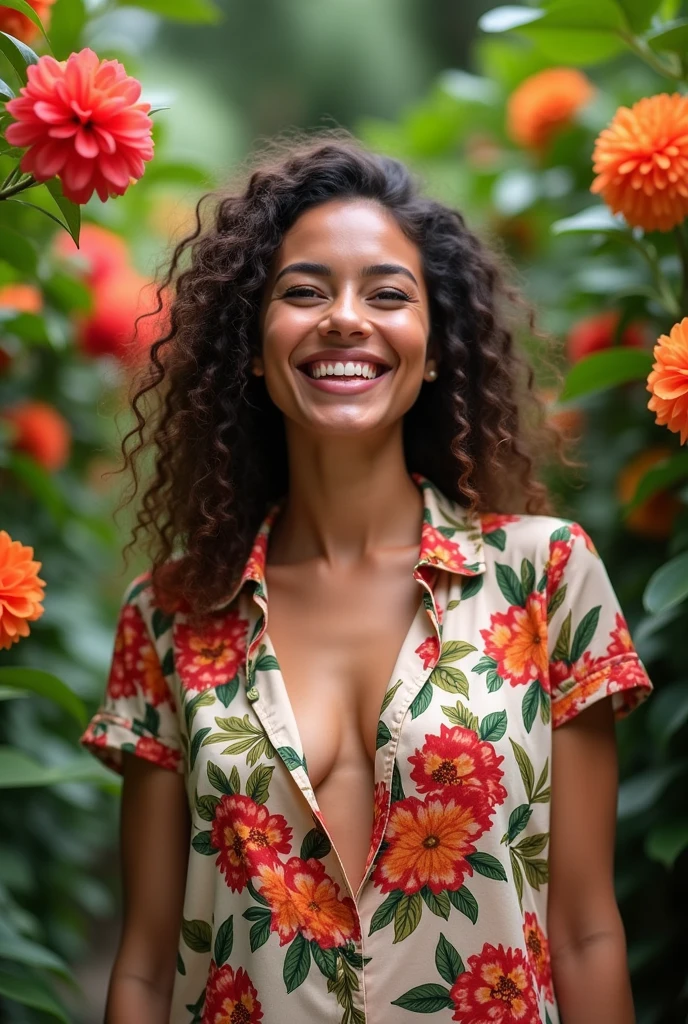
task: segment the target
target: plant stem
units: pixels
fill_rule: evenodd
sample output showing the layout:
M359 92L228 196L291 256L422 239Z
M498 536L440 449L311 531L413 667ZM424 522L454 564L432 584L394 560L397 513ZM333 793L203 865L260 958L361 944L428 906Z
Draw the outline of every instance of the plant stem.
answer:
M671 66L658 58L647 44L641 39L629 33L621 32L620 35L623 40L636 55L661 75L677 81L682 81L686 78L683 72L683 68L675 63Z
M19 179L16 183L6 188L0 189L0 200L5 200L15 195L36 185L37 183L32 174Z
M0 191L3 190L13 182L21 173L20 169L17 164L14 168L12 168L4 181L0 187Z
M680 312L680 303L663 274L660 268L654 247L638 240L629 234L629 240L634 248L641 254L648 264L651 270L657 292L657 297L660 302L671 315L677 317Z

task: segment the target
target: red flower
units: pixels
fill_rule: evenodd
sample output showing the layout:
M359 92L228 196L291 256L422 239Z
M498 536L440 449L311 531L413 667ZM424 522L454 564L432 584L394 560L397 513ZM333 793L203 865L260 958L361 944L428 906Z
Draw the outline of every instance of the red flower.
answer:
M40 56L38 63L27 68L28 84L20 90L20 95L6 104L6 110L17 120L6 129L6 139L11 145L28 149L21 159L20 168L42 182L59 176L65 196L76 203L85 204L95 191L103 202L110 196L123 194L132 183L143 175L146 161L153 158L152 121L148 114L151 104L139 101L141 86L116 59L100 61L92 49L86 48L59 62L50 55Z
M114 645L114 649L107 686L108 695L113 699L135 696L139 691L147 703L156 706L166 701L172 704L172 698L161 668L159 657L151 640L140 612L135 605L127 604L121 610Z
M420 562L427 561L432 564L454 570L460 570L467 562L458 544L448 539L430 524L424 522L422 526L422 532L419 558Z
M266 807L245 796L236 794L223 796L216 807L211 833L211 845L219 851L216 862L232 891L242 891L251 875L257 874L258 866L263 863L274 863L279 853L288 854L291 849L292 829L281 814L271 814Z
M519 520L519 515L510 514L482 513L480 517L482 530L482 534L489 534L501 528L509 523Z
M123 238L114 232L97 224L86 222L81 226L78 248L70 235L63 231L57 234L54 243L54 252L57 257L68 261L81 271L86 282L91 286L96 285L111 274L120 272L129 266L129 250Z
M627 654L635 650L625 617L621 612L617 612L615 618L616 624L610 635L610 642L607 648L606 655L610 657Z
M45 402L37 400L25 400L0 411L0 416L12 424L16 432L11 442L12 447L28 454L45 469L49 472L55 472L63 468L69 460L71 447L71 429L66 419L52 406Z
M576 322L569 331L566 342L567 356L571 364L575 363L594 352L611 347L620 319L620 313L616 310L609 310L582 319ZM645 339L643 328L639 323L629 323L622 333L620 340L621 346L644 348Z
M545 571L547 575L546 595L548 604L560 586L566 566L569 560L571 552L571 539L568 540L558 540L550 543L550 555L545 567Z
M245 657L248 622L234 609L207 627L202 633L193 631L187 624L175 621L174 630L177 669L183 688L200 692L231 681L237 673Z
M152 737L142 737L137 740L136 747L136 755L144 758L164 768L172 770L177 770L181 757L179 752L171 749Z
M146 357L151 344L167 332L168 302L163 292L163 307L159 314L154 313L158 305L155 284L133 269L122 267L119 271L100 278L93 291L93 307L90 313L80 319L78 331L79 344L82 351L92 357L109 355L133 364Z
M436 894L445 889L459 889L466 874L472 875L473 870L465 855L476 852L474 843L490 825L489 804L483 803L466 789L462 789L459 799L445 795L429 797L424 803L415 796L393 803L389 816L386 833L388 845L377 864L373 876L374 883L385 893L400 888L407 894L418 892L426 885Z
M417 751L407 759L415 766L410 775L420 793L457 795L463 787L473 791L493 807L506 799L507 791L501 784L503 773L499 767L505 757L496 755L494 747L491 743L481 740L474 731L460 726L449 727L441 722L439 736L425 734L426 742L421 750Z
M455 1008L452 1019L463 1024L532 1024L539 1019L537 1002L532 983L532 971L521 949L504 948L501 944L496 948L488 943L484 945L481 953L468 957L468 969L459 975L450 992Z
M385 821L389 792L384 782L378 782L375 784L374 797L374 810L372 827L371 832L371 842L364 872L367 872L371 862L384 835Z
M244 969L240 966L236 971L227 963L219 968L212 958L205 990L205 1001L201 1024L258 1024L264 1018L256 989Z
M40 34L38 27L27 17L11 8L4 6L0 6L0 30L26 43L32 43ZM49 28L51 16L51 9L56 0L26 0L40 18L45 30Z
M547 938L541 928L535 914L526 911L524 926L524 935L526 950L539 990L544 992L545 998L550 1002L554 1002L549 946Z
M485 642L485 654L497 661L497 672L513 686L528 684L537 678L546 687L548 661L546 608L542 594L535 592L527 596L525 609L518 605L511 606L507 612L491 614L490 628L479 630Z
M360 924L353 900L349 897L339 898L339 886L327 875L321 862L314 858L291 857L285 865L280 862L259 864L257 872L261 885L258 892L269 902L271 913L270 930L278 933L280 945L287 944L300 930L307 939L313 939L323 948L332 948L360 938Z
M440 650L439 641L436 634L433 633L414 650L421 658L423 662L423 668L426 669L430 666L434 666L439 658Z

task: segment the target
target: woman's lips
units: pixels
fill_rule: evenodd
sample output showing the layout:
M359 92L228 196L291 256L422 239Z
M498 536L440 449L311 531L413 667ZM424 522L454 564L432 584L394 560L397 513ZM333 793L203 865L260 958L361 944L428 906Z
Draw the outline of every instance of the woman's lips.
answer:
M367 378L356 376L339 376L329 375L317 378L311 376L303 370L298 370L311 386L323 391L335 394L353 394L369 390L375 387L387 376L390 371L379 373L375 378Z

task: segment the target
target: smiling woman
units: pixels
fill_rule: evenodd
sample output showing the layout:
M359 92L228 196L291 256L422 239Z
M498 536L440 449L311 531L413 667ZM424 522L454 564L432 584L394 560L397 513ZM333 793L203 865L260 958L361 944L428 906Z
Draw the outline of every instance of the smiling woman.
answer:
M581 525L554 515L537 467L561 447L550 430L504 308L519 297L461 214L425 196L401 162L369 152L346 133L275 142L239 187L211 199L212 217L179 245L162 289L172 296L169 332L151 346L151 366L133 390L139 443L124 464L152 445L157 471L142 500L137 526L152 528L151 568L126 587L104 699L81 738L84 745L124 778L122 817L125 925L109 991L107 1023L236 1024L315 1021L334 1024L405 1024L410 1013L436 1013L463 1024L558 1024L560 1010L567 1024L631 1024L632 1014L623 934L612 885L616 766L613 723L644 699L652 688L595 545ZM161 405L148 420L138 408L148 391Z

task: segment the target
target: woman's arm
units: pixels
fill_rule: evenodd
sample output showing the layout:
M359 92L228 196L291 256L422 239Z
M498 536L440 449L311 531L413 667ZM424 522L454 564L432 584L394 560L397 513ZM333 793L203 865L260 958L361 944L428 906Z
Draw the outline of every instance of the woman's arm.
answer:
M617 753L611 699L598 700L553 732L549 907L548 926L554 988L563 1024L634 1024L635 1020L627 962L625 935L614 892L613 867L618 779Z
M184 895L190 832L190 818L183 776L125 751L121 812L120 845L123 894L123 918L122 933L110 980L104 1024L168 1024Z

